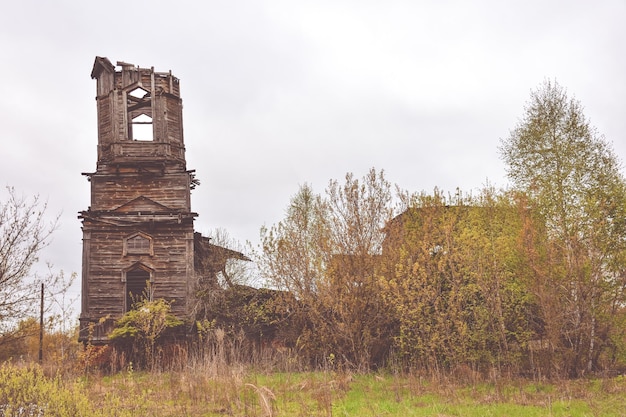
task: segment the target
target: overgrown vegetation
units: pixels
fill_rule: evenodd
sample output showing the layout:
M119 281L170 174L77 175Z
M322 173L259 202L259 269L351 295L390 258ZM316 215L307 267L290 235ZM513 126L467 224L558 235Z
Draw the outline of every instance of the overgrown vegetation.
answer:
M554 383L522 380L498 381L469 380L461 385L457 380L417 374L398 374L380 373L356 374L334 371L275 373L256 372L240 367L223 367L213 362L215 358L201 362L183 372L138 372L130 368L110 376L49 376L38 366L19 366L7 363L0 367L0 416L132 416L140 415L163 416L331 416L336 415L357 416L430 416L453 415L473 416L496 415L519 416L622 416L626 405L626 379L621 377L601 380L564 380Z
M262 230L262 249L257 261L271 285L296 295L288 310L300 313L298 339L294 347L311 365L318 366L331 356L336 363L353 370L370 370L393 363L403 368L447 373L465 367L484 374L573 377L602 372L622 372L626 367L624 360L626 301L626 183L619 161L608 144L588 123L577 100L570 99L560 85L547 81L532 94L523 118L499 148L513 186L506 191L488 187L468 195L458 190L453 196L436 190L431 194L400 192L395 202L383 172L372 170L360 180L348 173L343 184L332 180L322 196L304 184L292 199L282 222Z
M126 355L128 360L141 368L155 369L163 360L163 354L161 340L176 331L178 327L182 326L183 322L171 313L171 303L161 299L152 300L145 298L135 301L132 309L127 312L116 322L116 326L110 334L109 338L118 351Z

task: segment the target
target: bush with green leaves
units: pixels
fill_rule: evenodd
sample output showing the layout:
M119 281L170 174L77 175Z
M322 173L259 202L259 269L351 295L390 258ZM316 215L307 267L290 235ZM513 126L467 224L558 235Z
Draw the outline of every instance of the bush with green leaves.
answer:
M40 366L19 367L10 363L4 363L0 368L0 416L54 416L65 417L85 415L93 415L87 395L75 384L65 384L60 377L54 378L46 377Z
M114 330L109 334L109 338L117 347L128 351L130 358L137 366L154 368L158 360L160 343L165 335L182 325L184 322L171 313L171 303L163 299L150 300L144 299L135 303L133 309L129 311L117 321Z

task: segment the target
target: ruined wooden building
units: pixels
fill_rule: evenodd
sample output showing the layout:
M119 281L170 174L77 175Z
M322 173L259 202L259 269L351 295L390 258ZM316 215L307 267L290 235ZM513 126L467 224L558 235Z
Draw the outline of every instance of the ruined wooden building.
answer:
M186 168L180 81L170 72L157 72L152 68L141 68L122 62L115 66L106 58L96 57L91 76L98 83L96 96L98 135L96 172L86 173L91 185L91 206L81 213L83 236L82 281L82 297L80 321L80 340L104 344L114 322L132 307L133 300L145 294L152 298L162 298L172 301L172 312L180 318L189 319L192 313L194 289L199 280L213 280L228 258L246 259L242 254L211 244L208 238L194 232L194 219L198 215L191 210L190 191L198 184L193 171Z

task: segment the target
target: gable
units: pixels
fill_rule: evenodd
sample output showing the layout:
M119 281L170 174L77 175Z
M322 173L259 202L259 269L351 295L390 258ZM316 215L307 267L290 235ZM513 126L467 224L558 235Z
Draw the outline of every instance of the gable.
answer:
M147 213L164 212L171 212L176 211L171 209L144 196L140 196L128 202L113 210L115 212L122 213L143 212Z

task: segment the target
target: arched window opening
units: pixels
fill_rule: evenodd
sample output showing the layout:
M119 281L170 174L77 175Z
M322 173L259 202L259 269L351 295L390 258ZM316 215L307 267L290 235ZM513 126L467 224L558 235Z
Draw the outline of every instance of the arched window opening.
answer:
M146 299L150 299L148 284L150 281L150 273L143 269L139 268L126 272L126 300L125 310L130 311L134 306L138 302Z

